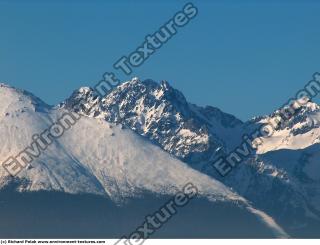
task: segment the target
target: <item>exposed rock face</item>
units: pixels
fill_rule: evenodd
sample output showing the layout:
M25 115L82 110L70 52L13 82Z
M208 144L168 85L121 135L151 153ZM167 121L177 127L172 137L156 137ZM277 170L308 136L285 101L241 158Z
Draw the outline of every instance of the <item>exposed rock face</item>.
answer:
M159 84L151 80L141 81L136 78L131 81L124 83L113 90L104 98L100 99L92 89L86 88L82 88L74 93L63 105L68 108L73 108L82 100L87 101L86 107L90 107L90 111L80 110L81 113L98 118L103 118L109 122L120 123L130 128L140 135L144 136L161 146L166 151L185 161L193 164L201 162L207 162L223 153L220 150L227 151L228 145L221 137L220 127L231 134L234 129L242 125L242 122L233 116L223 112L216 108L209 106L204 108L188 103L182 93L170 86L168 82L164 81Z

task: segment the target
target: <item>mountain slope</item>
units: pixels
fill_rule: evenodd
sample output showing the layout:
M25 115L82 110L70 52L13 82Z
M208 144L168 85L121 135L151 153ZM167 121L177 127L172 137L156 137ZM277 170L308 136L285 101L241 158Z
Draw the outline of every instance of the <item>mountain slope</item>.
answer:
M212 107L201 107L188 103L181 92L174 89L166 82L157 83L151 80L142 81L136 78L131 81L126 82L114 89L104 98L100 99L91 88L83 88L73 93L70 98L59 106L74 110L81 100L85 101L90 111L80 110L79 113L92 118L99 118L111 122L123 125L156 144L166 151L187 163L193 168L222 182L249 200L255 205L275 217L278 222L288 225L290 229L294 226L301 226L306 224L316 222L318 228L320 216L318 212L319 204L310 204L311 193L303 191L304 187L300 187L301 181L294 177L289 170L280 165L285 163L275 164L275 162L267 161L259 154L280 149L302 149L317 143L319 136L319 107L310 101L296 111L295 115L284 124L277 128L272 136L263 138L263 143L245 159L226 177L221 177L211 164L220 156L224 157L235 148L242 145L242 135L249 134L271 120L277 119L280 109L269 116L259 117L244 123L232 116ZM319 184L315 182L315 188L319 188ZM283 160L279 157L278 162Z
M76 195L81 194L95 194L109 198L116 205L149 193L153 195L173 195L183 188L185 184L190 182L197 187L200 196L212 203L213 209L216 202L226 206L231 205L233 210L242 210L247 215L251 215L254 219L274 236L281 237L288 236L269 216L251 206L246 200L235 193L218 181L198 172L133 132L118 125L107 122L103 119L86 117L83 116L69 129L60 137L52 142L46 150L42 150L41 155L28 164L26 168L14 178L10 177L4 168L0 168L0 189L5 190L12 185L20 192L38 192L49 191L54 197L56 192L68 193ZM1 84L0 91L1 104L0 125L0 133L3 146L0 153L0 161L5 162L9 157L16 156L31 143L34 135L43 132L67 112L63 107L50 107L29 93ZM254 227L247 226L249 234Z
M275 168L285 173L286 181L289 188L285 189L291 198L291 203L295 205L295 210L289 209L285 212L278 210L279 215L286 216L288 222L292 223L290 225L293 230L298 230L302 226L303 228L301 232L308 234L313 229L319 230L319 225L313 224L315 220L320 224L320 205L319 207L320 199L320 166L319 164L320 144L315 144L304 149L298 149L294 150L290 149L282 149L268 152L259 156L262 162L268 165L272 165ZM288 219L291 215L295 218ZM294 213L290 215L293 210ZM290 190L293 193L289 193Z
M268 124L277 125L275 128L271 137L262 137L262 143L258 146L257 153L260 154L280 149L303 149L320 142L320 132L319 128L320 124L320 106L310 100L304 104L295 102L296 109L293 115L289 111L288 106L278 109L270 115L261 117L247 123L249 125L254 125L259 126ZM285 119L284 116L280 116L284 110L290 118Z
M100 119L83 117L57 141L53 141L52 145L39 156L28 168L18 176L31 182L25 188L31 190L59 190L72 193L87 192L107 193L111 196L116 195L126 195L134 192L133 188L159 192L163 190L171 192L173 187L180 188L192 178L203 192L209 192L218 197L229 196L232 200L235 196L227 188L217 181L211 179L193 170L186 165L167 154L157 147L149 143L129 130L124 130L121 126L117 126ZM6 109L2 110L0 132L3 137L3 146L1 150L1 162L5 161L9 156L15 156L32 142L33 134L39 134L49 127L51 123L56 122L67 111L59 108L51 108L43 103L37 104L38 99L25 93L12 88L3 86L0 93L1 101L6 101ZM9 175L1 168L2 177ZM74 179L78 180L77 185L73 186ZM181 176L174 173L185 173Z
M159 84L151 80L140 81L137 77L130 81L123 83L113 90L105 97L100 99L92 89L88 88L82 88L72 94L61 106L68 109L73 109L80 113L91 117L104 119L110 122L123 124L139 134L146 137L158 145L166 151L174 155L180 159L191 164L199 164L199 162L205 162L226 152L234 147L238 141L238 136L240 132L240 127L243 123L233 116L223 112L216 108L208 106L204 108L188 103L182 93L171 87L168 83L164 81ZM79 111L75 108L81 100L86 101L85 108L90 108L89 111L82 109Z

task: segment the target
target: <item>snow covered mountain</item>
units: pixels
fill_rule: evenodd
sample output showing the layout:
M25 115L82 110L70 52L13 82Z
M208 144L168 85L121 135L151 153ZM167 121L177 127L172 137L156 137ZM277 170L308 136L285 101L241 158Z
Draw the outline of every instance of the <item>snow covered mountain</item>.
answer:
M309 100L301 106L297 105L297 109L293 116L290 114L288 106L279 109L272 113L271 115L258 118L252 121L249 121L248 124L259 125L257 126L268 124L268 122L284 122L282 123L278 123L279 125L274 131L272 137L262 137L262 144L258 145L257 153L260 154L279 149L303 149L320 142L320 132L319 128L320 124L320 109L319 105ZM279 116L281 110L287 112L289 118L286 120Z
M238 141L242 122L230 114L224 113L218 109L210 106L204 108L188 103L182 93L170 86L168 82L163 81L159 84L151 80L140 81L137 77L131 81L125 82L113 90L105 97L100 99L92 89L88 88L82 88L72 94L61 106L71 110L83 100L88 102L85 108L90 108L89 112L83 109L78 112L91 117L101 118L114 123L119 123L126 126L141 135L146 137L158 145L166 151L174 155L184 161L193 164L205 163L218 156L228 151L234 147Z
M226 177L221 177L212 166L213 160L220 156L225 156L236 147L241 145L242 135L248 134L277 117L279 109L269 116L259 117L244 123L233 116L225 113L214 107L201 107L188 103L182 93L174 89L166 82L157 83L151 80L141 81L136 78L124 83L113 90L104 98L100 99L91 88L82 88L74 93L60 106L71 110L83 100L91 110L87 111L78 110L79 113L93 118L99 118L111 122L123 125L149 140L196 169L222 182L250 201L256 206L270 214L279 222L295 233L299 228L302 236L312 230L311 226L319 229L319 213L320 207L316 200L320 186L318 180L311 177L312 183L306 184L303 166L310 168L308 164L295 155L295 167L291 168L286 167L291 164L291 152L287 152L286 158L281 154L274 153L275 157L270 157L264 153L285 149L299 150L299 154L305 155L303 149L317 145L319 138L319 106L310 101L296 111L293 117L277 128L271 137L265 137L255 153L254 152ZM313 171L319 166L314 160L312 164Z
M242 187L235 188L239 193L253 202L258 207L266 211L278 220L282 220L293 230L302 229L307 232L313 229L319 230L320 210L319 200L320 182L319 176L320 166L318 158L319 150L319 141L320 133L319 129L320 107L311 101L308 102L298 107L287 120L283 120L275 129L272 135L260 138L261 142L258 147L255 156L251 157L244 166L240 166L241 171L236 171L230 176L228 181L241 183L239 179L248 165L256 175L252 177L250 182L242 185ZM246 123L246 129L260 127L271 122L279 122L279 111L289 111L287 106L277 110L269 116L257 118ZM255 194L257 188L263 192L259 195L269 196L271 199L263 199Z
M227 198L231 199L236 198L224 185L193 170L189 167L132 132L110 123L104 120L87 117L83 117L57 141L56 141L35 160L37 164L33 163L24 171L19 174L19 178L25 178L29 184L20 187L24 190L56 190L70 193L87 192L103 194L108 194L111 198L126 197L144 189L151 191L173 193L175 188L180 188L192 178L206 194L211 193L214 197L223 199ZM15 156L31 143L34 135L44 131L64 113L63 109L49 107L38 99L29 94L1 84L0 96L2 108L0 133L3 142L0 154L0 161L4 162L9 156ZM9 175L1 168L1 179ZM173 173L184 173L178 175ZM5 183L4 179L1 184Z
M92 194L108 198L117 204L121 203L148 193L156 195L173 195L183 188L186 183L192 182L198 189L199 197L206 198L212 205L211 212L215 213L215 203L220 203L226 206L230 205L233 211L238 210L244 210L245 217L242 222L253 218L253 225L247 227L247 236L260 233L255 228L259 223L262 229L277 237L286 237L287 235L280 226L276 224L270 216L252 206L248 201L231 190L219 181L195 170L141 136L119 124L115 111L121 114L126 107L135 108L135 106L121 103L120 110L116 109L109 114L110 121L114 120L116 123L106 121L107 108L112 109L116 104L107 104L108 98L102 104L91 89L83 88L75 93L72 98L61 105L56 107L49 106L30 93L0 84L0 134L2 146L0 150L0 163L6 162L9 157L17 157L27 147L35 155L35 145L30 145L33 140L44 132L66 112L66 107L72 106L76 101L77 96L85 96L89 103L97 103L96 111L92 110L88 116L83 116L65 133L46 148L41 150L41 154L33 159L14 179L1 166L0 171L0 189L4 190L13 184L19 192L39 193L45 191L53 193L59 192L73 194ZM185 112L181 115L166 103L157 108L152 103L147 107L136 108L143 111L155 110L164 114L158 115L150 121L141 114L137 117L127 118L127 123L149 136L161 146L168 146L165 150L182 158L192 158L195 152L203 152L208 155L209 150L218 150L212 142L219 143L212 135L213 129L204 129L212 117L227 128L235 128L242 123L230 115L226 115L217 109L211 108L207 109L210 113L206 113L195 106L188 105L181 94L163 84L159 89L149 90L160 92L155 95L161 97L161 91L169 98L180 98L173 104ZM173 130L175 123L181 123L186 128L176 138ZM153 124L164 117L163 128ZM174 138L174 146L169 143L165 138L169 135ZM134 99L137 95L123 93L122 96ZM234 221L226 216L226 227ZM199 119L193 122L191 117L200 113ZM202 130L196 130L196 123L201 123ZM153 99L146 96L141 101L147 101ZM129 84L124 84L119 89L125 88ZM19 224L19 215L14 222ZM148 82L149 87L157 85ZM137 124L134 119L142 120ZM176 116L170 115L173 110ZM14 206L12 202L8 207ZM24 201L18 200L23 205Z
M109 198L116 204L150 193L158 195L173 195L188 182L194 183L198 188L201 196L213 203L229 204L236 209L244 209L269 228L278 235L284 236L284 232L268 215L272 216L290 235L302 237L317 236L320 225L320 181L318 160L320 131L320 106L310 101L297 110L285 123L276 128L272 136L262 138L262 144L230 173L222 178L212 166L213 161L220 156L225 156L241 143L242 134L247 134L277 118L281 108L268 116L258 117L244 123L233 116L211 106L203 107L188 103L183 94L165 82L158 83L151 80L141 81L135 78L120 85L109 93L105 98L100 98L93 89L86 87L81 88L73 93L70 98L55 107L49 106L28 92L16 89L4 84L0 84L0 134L3 146L0 150L0 161L4 162L11 156L16 156L29 145L35 137L43 132L68 111L74 111L81 116L79 121L48 147L15 178L10 177L4 168L0 168L0 189L4 190L13 183L17 183L17 190L23 192L48 191L75 194L92 194Z

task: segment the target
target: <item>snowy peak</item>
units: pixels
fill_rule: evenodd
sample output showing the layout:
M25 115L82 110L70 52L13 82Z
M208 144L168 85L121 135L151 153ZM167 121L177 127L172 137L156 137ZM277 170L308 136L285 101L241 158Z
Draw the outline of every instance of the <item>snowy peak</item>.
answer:
M32 94L26 91L18 89L15 88L3 83L0 83L0 105L1 103L0 112L0 118L3 116L9 116L9 113L22 113L26 111L37 111L35 110L42 111L47 110L51 107L45 103L40 99Z
M166 81L161 81L160 84L150 79L145 80L141 82L138 78L133 78L132 80L124 83L116 88L110 93L114 96L117 96L119 94L124 94L129 93L128 97L134 96L138 96L140 98L147 95L148 99L149 98L153 97L153 99L159 102L165 102L172 105L176 110L184 110L187 105L187 102L183 94L179 91L175 89Z
M273 113L272 113L270 117L280 116L287 120L288 121L293 121L297 118L301 118L303 116L307 116L311 113L319 111L320 107L316 103L312 102L309 98L305 97L291 102L289 105L284 106Z
M160 86L160 88L156 90L159 99L162 99L173 102L183 108L185 106L187 106L187 101L183 94L179 91L170 86L170 84L166 81L161 81Z
M274 150L281 149L302 149L314 144L320 142L320 132L319 128L320 124L320 107L308 98L302 98L302 99L294 101L287 105L277 110L268 116L257 118L248 123L256 126L261 125L270 125L274 128L272 135L270 136L263 137L263 143L258 148L258 153L263 153Z
M202 108L189 103L181 92L175 89L166 81L162 81L158 83L150 79L142 81L137 78L135 78L124 83L115 88L105 97L101 99L97 97L92 89L87 88L83 88L75 92L64 104L67 108L75 110L75 106L82 100L86 101L86 105L91 109L88 111L80 110L80 113L91 117L102 118L110 122L116 123L120 123L130 128L139 134L148 138L168 152L185 161L192 163L201 161L206 162L214 156L215 152L223 147L228 148L229 144L223 141L224 134L232 135L234 127L241 125L241 121L230 115L225 113L214 107L208 107Z

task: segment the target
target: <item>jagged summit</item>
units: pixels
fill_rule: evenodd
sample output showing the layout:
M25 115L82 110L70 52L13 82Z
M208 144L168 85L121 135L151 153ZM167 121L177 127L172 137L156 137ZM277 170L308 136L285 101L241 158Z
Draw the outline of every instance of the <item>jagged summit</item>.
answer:
M278 149L300 149L305 148L319 141L320 139L320 106L312 101L308 98L303 98L299 100L293 101L288 105L286 105L266 116L257 117L246 123L247 127L255 128L260 125L271 125L273 128L272 137L264 137L263 143L258 148L258 153L263 153Z
M146 137L170 153L190 163L202 161L207 161L213 157L213 152L223 147L228 148L228 144L221 138L227 134L230 138L233 130L243 123L231 115L224 113L218 109L213 107L206 107L204 108L190 104L181 92L175 89L166 81L156 82L150 79L142 81L134 77L131 81L127 81L115 88L103 98L98 98L92 89L83 88L73 93L71 97L65 101L64 106L70 109L74 109L81 99L87 101L87 107L92 109L86 112L84 111L79 112L88 116L98 118L102 118L110 122L123 124L141 135Z
M301 114L316 111L320 109L319 105L315 103L308 97L305 97L298 99L288 102L290 103L280 108L273 113L272 112L271 116L283 114L283 115L288 118Z

